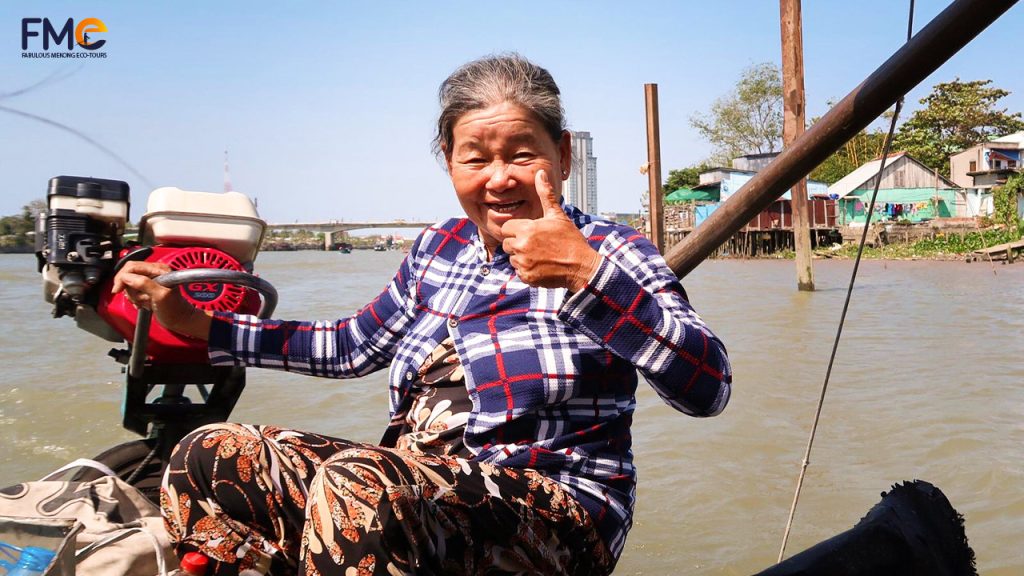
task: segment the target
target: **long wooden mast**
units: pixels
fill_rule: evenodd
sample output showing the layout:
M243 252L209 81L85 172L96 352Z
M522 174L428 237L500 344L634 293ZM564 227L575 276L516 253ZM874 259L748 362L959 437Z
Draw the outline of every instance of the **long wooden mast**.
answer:
M665 249L665 232L663 198L661 175L660 136L658 103L658 84L649 83L644 85L647 126L648 159L647 172L649 183L649 217L650 239L662 254Z
M804 77L801 4L800 0L780 0L784 121L783 132L783 144L786 149L805 131L805 114L806 102L804 86ZM794 244L798 291L813 291L814 287L808 210L807 179L802 177L791 189L792 222L794 234Z

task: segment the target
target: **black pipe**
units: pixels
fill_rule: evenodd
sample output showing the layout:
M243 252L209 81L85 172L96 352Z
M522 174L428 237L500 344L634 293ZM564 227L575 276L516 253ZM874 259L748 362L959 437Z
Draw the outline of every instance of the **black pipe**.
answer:
M270 283L259 277L245 272L210 268L196 268L168 272L153 279L162 286L172 288L185 283L201 281L234 284L257 290L262 295L262 303L257 317L268 318L274 311L278 302L278 293ZM129 376L140 379L145 368L146 350L152 315L151 310L139 308L128 367Z
M963 518L952 506L940 489L925 481L916 480L895 485L853 528L830 538L756 575L763 576L976 576L974 553L968 543L963 524Z
M255 275L239 271L209 268L193 268L169 272L154 278L157 283L165 287L173 287L191 282L213 282L238 285L256 290L262 297L262 304L257 316L261 318L268 318L274 311L278 302L278 294L276 290L269 282Z

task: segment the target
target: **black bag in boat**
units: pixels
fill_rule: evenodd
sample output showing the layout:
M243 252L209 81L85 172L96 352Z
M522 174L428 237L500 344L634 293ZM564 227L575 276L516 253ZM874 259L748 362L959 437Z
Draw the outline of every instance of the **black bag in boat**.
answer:
M882 492L882 500L871 509L862 520L851 529L822 542L762 572L756 576L805 576L818 575L841 576L919 576L976 576L974 553L968 544L963 524L963 518L952 506L940 489L925 481L916 480L895 485L889 493Z

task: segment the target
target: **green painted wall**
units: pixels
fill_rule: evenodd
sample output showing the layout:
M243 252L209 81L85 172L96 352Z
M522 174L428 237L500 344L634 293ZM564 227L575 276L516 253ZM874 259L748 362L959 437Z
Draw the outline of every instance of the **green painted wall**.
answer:
M871 222L889 221L894 219L885 210L885 204L904 204L904 213L895 219L917 222L930 219L952 217L954 213L955 191L952 189L912 188L910 189L897 189L879 190L875 205L876 210ZM867 206L873 190L856 190L845 197L838 200L841 224L865 223Z

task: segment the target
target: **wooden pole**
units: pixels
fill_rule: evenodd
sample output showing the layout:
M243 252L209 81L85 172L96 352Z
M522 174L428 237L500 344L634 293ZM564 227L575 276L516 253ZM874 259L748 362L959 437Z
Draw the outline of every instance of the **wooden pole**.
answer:
M805 130L805 103L801 5L800 0L780 0L784 118L783 135L784 148L788 148ZM798 291L814 291L814 286L809 225L807 187L806 178L801 178L791 189L792 218Z
M649 83L644 85L645 91L647 126L649 193L649 209L650 239L663 255L665 250L663 199L661 176L660 141L657 84Z

